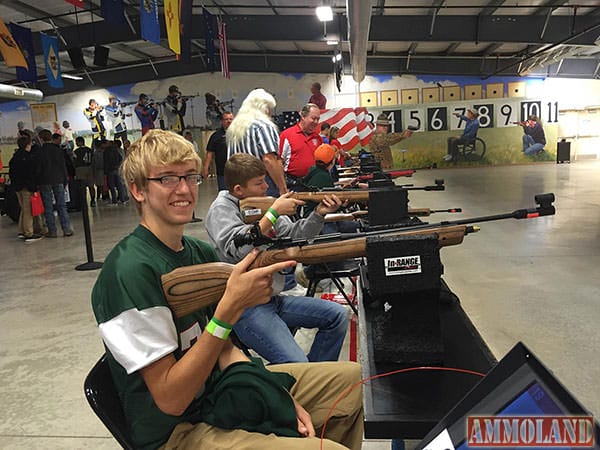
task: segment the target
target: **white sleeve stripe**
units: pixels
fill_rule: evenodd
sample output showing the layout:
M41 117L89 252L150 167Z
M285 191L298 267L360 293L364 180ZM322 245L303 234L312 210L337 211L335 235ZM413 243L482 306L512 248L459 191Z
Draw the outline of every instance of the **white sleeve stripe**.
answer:
M177 331L169 308L165 306L158 306L142 310L130 309L125 311L110 320L99 325L100 333L106 345L117 362L122 365L129 374L149 365L177 349L178 345Z

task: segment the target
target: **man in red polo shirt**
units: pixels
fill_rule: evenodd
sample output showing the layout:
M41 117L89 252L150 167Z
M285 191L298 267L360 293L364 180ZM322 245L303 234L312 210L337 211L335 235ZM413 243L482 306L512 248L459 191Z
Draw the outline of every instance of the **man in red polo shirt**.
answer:
M300 113L300 121L295 125L285 130L280 134L279 143L279 155L282 160L288 189L293 191L297 183L308 174L310 167L314 165L314 152L317 147L323 143L320 134L316 131L320 118L320 111L318 106L309 102L302 109Z

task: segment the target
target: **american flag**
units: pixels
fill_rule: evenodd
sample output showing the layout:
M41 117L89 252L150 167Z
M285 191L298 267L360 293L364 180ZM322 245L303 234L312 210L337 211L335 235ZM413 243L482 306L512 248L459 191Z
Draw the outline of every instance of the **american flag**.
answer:
M226 25L222 18L218 16L218 30L219 48L221 64L221 70L222 74L225 78L230 79L229 63L228 54L227 44Z
M350 150L359 145L363 146L367 145L374 130L372 122L372 117L364 107L346 108L321 110L321 115L320 122L326 122L340 129L338 139L344 150ZM300 114L296 111L287 111L282 113L282 121L281 126L282 130L294 125L300 120Z

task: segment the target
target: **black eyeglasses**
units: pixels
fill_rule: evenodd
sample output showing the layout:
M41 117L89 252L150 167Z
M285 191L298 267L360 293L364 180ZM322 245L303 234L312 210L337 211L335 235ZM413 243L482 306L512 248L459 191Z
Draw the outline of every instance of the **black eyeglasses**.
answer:
M191 174L187 175L180 176L176 175L169 175L160 177L152 178L146 178L147 181L156 181L160 182L163 186L170 187L174 187L178 185L182 179L185 180L186 184L191 187L201 184L202 180L202 176L199 174Z

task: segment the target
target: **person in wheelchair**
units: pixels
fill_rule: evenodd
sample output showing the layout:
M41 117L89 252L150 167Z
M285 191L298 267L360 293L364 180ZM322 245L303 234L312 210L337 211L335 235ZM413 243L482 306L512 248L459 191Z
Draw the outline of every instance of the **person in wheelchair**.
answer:
M469 144L475 141L479 127L478 112L473 109L467 109L465 116L458 113L454 113L455 116L466 122L462 135L459 137L456 136L448 138L447 143L447 154L443 158L444 161L458 161L459 145L464 144Z

